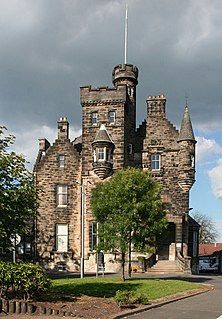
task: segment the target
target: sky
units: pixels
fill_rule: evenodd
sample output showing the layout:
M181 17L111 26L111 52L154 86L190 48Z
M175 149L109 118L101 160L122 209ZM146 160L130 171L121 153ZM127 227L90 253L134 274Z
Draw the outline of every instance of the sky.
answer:
M146 118L146 100L149 95L165 94L167 101L167 118L179 129L187 99L196 140L196 181L191 191L190 202L191 212L198 212L212 218L220 235L217 241L222 243L222 78L222 0L214 0L123 0L0 0L0 125L5 125L9 132L16 136L14 151L26 155L31 170L38 151L38 138L45 137L52 143L57 135L57 121L62 116L67 116L70 124L70 138L73 139L81 134L81 107L79 99L80 85L90 85L94 88L101 86L112 86L112 71L113 67L124 62L124 24L126 2L128 5L128 58L126 62L137 66L139 70L139 83L137 87L137 126Z

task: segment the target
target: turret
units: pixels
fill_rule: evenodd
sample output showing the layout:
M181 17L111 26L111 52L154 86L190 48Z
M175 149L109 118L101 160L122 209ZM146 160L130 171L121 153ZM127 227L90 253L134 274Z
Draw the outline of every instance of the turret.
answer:
M137 67L130 64L121 64L114 67L112 74L112 78L114 86L127 85L128 89L128 94L131 100L133 99L135 103L136 95L136 86L138 83L138 69Z
M102 124L92 144L93 152L93 169L96 174L102 179L106 178L112 174L113 164L113 151L115 147L109 134L108 133L104 124Z
M181 188L185 191L191 190L190 189L195 181L195 146L196 142L194 136L193 130L187 106L186 105L184 115L182 120L181 127L178 140L179 148L180 148L179 153L179 184Z

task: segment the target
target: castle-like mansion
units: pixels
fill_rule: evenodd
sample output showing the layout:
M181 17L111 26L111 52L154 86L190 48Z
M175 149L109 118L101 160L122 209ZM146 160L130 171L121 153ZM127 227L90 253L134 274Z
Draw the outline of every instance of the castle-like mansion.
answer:
M129 166L133 166L151 171L151 175L162 185L162 197L169 224L168 230L159 242L156 253L158 260L162 259L175 261L183 271L195 271L198 239L198 226L189 215L189 192L195 180L195 140L187 106L183 115L180 131L176 129L166 117L166 99L164 95L154 96L147 96L147 119L136 129L136 88L138 81L138 68L129 64L115 66L112 73L113 87L102 87L94 89L89 86L80 87L80 100L82 108L82 135L73 141L69 140L69 124L66 117L60 118L58 122L58 136L52 145L45 139L39 139L39 152L34 169L39 196L36 224L36 247L38 255L44 259L48 266L52 268L63 263L69 270L78 271L80 267L81 254L84 250L85 271L95 271L97 262L95 250L97 240L96 231L97 224L91 213L90 204L91 190L98 181L111 179L116 170ZM117 271L121 264L113 262L117 256L104 252L104 259L105 271Z

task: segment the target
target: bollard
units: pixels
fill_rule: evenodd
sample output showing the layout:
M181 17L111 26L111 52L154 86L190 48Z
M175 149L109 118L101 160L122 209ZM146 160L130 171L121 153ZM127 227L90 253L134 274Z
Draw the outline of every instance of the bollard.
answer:
M9 311L9 301L5 300L3 302L3 311L6 313L10 312Z
M16 305L15 301L9 301L9 313L15 313L16 309Z
M3 309L2 310L3 307L3 303L1 298L0 300L0 313L1 313Z
M32 304L28 304L27 306L27 310L28 314L30 314L34 313L36 309L35 310L36 307Z
M25 302L21 302L21 312L22 314L26 314L27 312L27 303Z
M42 314L46 314L46 308L44 306L40 306L40 313Z

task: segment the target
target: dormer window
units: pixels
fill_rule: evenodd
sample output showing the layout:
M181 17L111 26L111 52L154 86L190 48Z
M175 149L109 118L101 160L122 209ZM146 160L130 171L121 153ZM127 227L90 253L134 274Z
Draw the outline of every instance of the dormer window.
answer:
M91 115L91 124L93 125L97 125L98 121L98 113L96 112L92 112Z
M160 158L161 158L160 154L154 154L152 155L151 156L151 170L160 170Z

